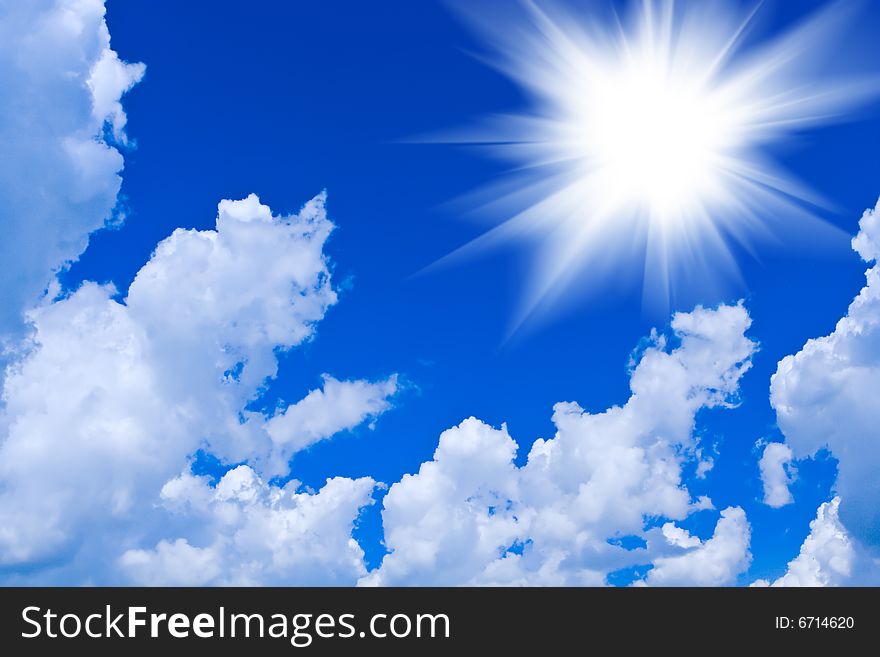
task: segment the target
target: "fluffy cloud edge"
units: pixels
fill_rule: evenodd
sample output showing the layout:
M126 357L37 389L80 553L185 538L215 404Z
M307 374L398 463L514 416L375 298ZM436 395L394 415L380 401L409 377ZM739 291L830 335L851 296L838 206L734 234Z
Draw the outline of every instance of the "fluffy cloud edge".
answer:
M4 144L4 158L0 165L0 193L7 211L3 215L5 239L0 244L0 275L3 281L4 301L0 310L0 333L4 334L2 348L10 359L23 348L18 343L24 330L22 314L42 296L58 271L77 259L86 248L89 235L110 220L121 182L126 115L119 100L144 76L144 64L123 62L111 47L103 0L58 0L54 2L7 3L0 32L0 78L5 88L0 104L0 139Z
M880 252L880 200L875 208L866 210L859 222L859 232L852 242L853 248L869 266L866 272L866 283L829 335L808 340L801 350L782 359L771 379L770 400L791 455L795 459L807 458L826 448L837 461L838 473L834 488L837 498L833 511L853 542L875 551L880 542L880 508L877 504L880 487L876 474L880 461L880 408L873 393L880 385L880 268L876 261Z
M678 347L656 333L631 371L631 399L602 413L590 414L574 403L558 403L554 408L555 438L536 440L523 467L514 465L517 446L504 425L496 429L473 417L442 433L433 459L392 485L384 499L382 515L387 553L380 566L359 581L361 585L603 585L611 572L646 563L656 565L644 583L730 584L749 564L750 527L741 508L722 510L713 540L686 540L667 527L679 540L654 540L654 531L646 529L646 517L661 517L679 521L698 509L712 508L708 499L693 500L682 479L683 463L703 459L694 432L698 409L735 405L740 377L748 370L756 344L744 335L751 321L743 305L721 305L713 309L699 307L690 313L676 313L671 324ZM647 538L647 549L626 550L614 541L623 535ZM707 566L707 574L685 576L677 564L699 562Z

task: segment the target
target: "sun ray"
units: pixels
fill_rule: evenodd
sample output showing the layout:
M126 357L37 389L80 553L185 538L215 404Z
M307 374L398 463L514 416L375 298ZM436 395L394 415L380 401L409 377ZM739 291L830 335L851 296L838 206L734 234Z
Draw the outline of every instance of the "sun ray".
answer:
M735 250L757 253L755 242L774 237L780 240L793 228L802 233L822 230L823 223L804 208L821 200L770 159L767 147L805 128L830 121L879 92L878 77L845 76L820 54L834 42L834 30L842 25L846 12L835 4L772 40L748 44L762 2L738 14L722 3L708 1L677 6L670 0L633 2L622 16L612 7L607 21L566 13L561 8L527 0L515 16L496 7L494 13L471 11L468 16L495 48L496 58L483 58L520 85L531 103L525 111L498 117L463 139L447 140L481 145L513 165L487 207L507 209L500 224L450 256L459 256L510 241L525 241L534 251L531 273L512 323L514 329L539 311L629 278L642 286L644 303L666 312L683 290L717 286L740 277Z

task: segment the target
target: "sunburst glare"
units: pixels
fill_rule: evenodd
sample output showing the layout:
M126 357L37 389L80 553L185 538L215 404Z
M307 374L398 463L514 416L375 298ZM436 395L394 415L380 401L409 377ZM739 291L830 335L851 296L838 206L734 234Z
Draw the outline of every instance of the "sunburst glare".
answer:
M735 252L743 249L754 252L759 238L789 242L834 231L807 210L822 201L770 160L767 147L805 128L832 120L878 91L877 79L835 70L830 50L849 13L836 4L767 43L750 35L759 7L737 13L730 4L707 2L679 4L646 1L631 5L622 17L610 10L603 21L528 2L515 10L468 10L466 15L494 49L486 60L515 81L528 97L529 107L517 114L496 117L475 130L444 140L480 144L515 164L501 182L481 191L481 205L503 221L452 256L511 240L525 240L534 259L513 327L562 301L622 284L641 284L644 303L664 312L683 298L722 294L740 278Z

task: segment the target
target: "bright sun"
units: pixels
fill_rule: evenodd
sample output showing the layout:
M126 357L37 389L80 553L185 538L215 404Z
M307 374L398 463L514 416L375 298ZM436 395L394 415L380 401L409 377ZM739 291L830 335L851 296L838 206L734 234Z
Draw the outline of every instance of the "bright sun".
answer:
M646 208L654 219L668 221L685 212L710 190L733 130L729 117L698 80L677 79L657 61L641 53L637 60L620 63L617 70L603 71L590 79L591 102L580 102L571 118L573 127L578 131L574 141L582 151L581 158L592 162L592 174L602 178L602 184L617 205L638 204Z
M485 190L486 206L502 215L503 222L456 253L511 239L526 240L536 258L515 326L574 292L637 276L642 282L645 301L664 310L684 291L700 290L739 275L731 244L751 249L756 237L784 239L795 229L801 235L823 231L824 224L810 215L803 203L816 200L768 159L765 147L806 127L830 120L877 91L877 84L829 69L835 59L824 55L845 13L835 6L783 34L746 48L744 44L756 12L734 15L729 5L706 0L682 5L647 0L633 5L624 20L611 13L607 22L548 10L526 1L519 16L474 11L468 16L485 34L498 53L490 62L519 84L531 102L528 111L496 118L476 134L452 140L483 144L515 165L503 182Z

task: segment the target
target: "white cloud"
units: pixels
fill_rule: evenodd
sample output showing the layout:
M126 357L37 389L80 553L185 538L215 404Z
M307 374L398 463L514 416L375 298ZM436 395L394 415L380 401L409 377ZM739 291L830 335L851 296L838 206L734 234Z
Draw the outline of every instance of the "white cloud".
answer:
M714 468L715 462L713 456L704 455L704 449L699 448L695 451L698 458L697 465L695 471L695 476L700 479L705 479L708 473Z
M712 537L704 542L697 541L695 546L692 540L683 545L679 536L673 535L671 544L689 548L686 552L672 556L662 556L655 559L645 581L647 585L670 586L721 586L734 584L738 574L745 571L752 559L749 552L750 528L744 511L738 507L730 507L722 511Z
M817 512L817 516L810 524L810 531L801 548L799 555L788 564L787 572L781 577L773 582L772 586L833 586L846 584L853 573L853 568L856 561L856 551L846 531L840 522L838 514L840 499L836 497L832 501L821 504ZM766 585L767 581L758 581L757 585Z
M668 522L662 526L661 531L667 542L671 545L687 549L697 547L702 544L701 540L697 537L692 535L686 530L677 526L673 522Z
M273 449L271 460L266 471L271 474L286 474L289 460L293 453L304 449L343 430L349 430L386 411L390 406L390 399L397 391L398 385L396 376L375 383L364 381L340 381L326 374L323 378L323 388L310 391L303 399L280 412L267 422L266 429L272 441Z
M764 490L764 501L769 507L778 508L790 504L793 500L789 487L792 481L792 451L788 445L773 442L766 445L759 463L759 467Z
M102 53L100 58L92 67L87 83L88 87L92 94L92 116L99 122L108 122L112 129L114 138L122 143L128 142L124 130L127 118L120 101L121 96L135 85L143 76L145 69L144 64L132 64L121 61L114 50L107 48Z
M292 482L282 488L265 484L249 466L240 466L227 473L214 488L203 478L185 474L165 485L161 495L166 505L194 527L190 533L206 543L205 547L196 547L183 537L171 542L163 540L152 550L130 549L119 559L119 565L134 582L143 585L319 585L350 584L366 573L362 550L350 534L360 509L372 503L371 494L376 482L368 478L355 479L333 478L317 493L297 492L298 482Z
M156 503L162 486L185 467L191 454L201 447L230 462L248 460L257 471L274 459L273 475L284 470L264 415L245 409L277 370L276 350L294 347L313 336L316 324L335 300L322 248L332 228L320 194L294 216L277 217L255 197L220 203L216 231L176 231L160 244L135 279L123 304L113 299L113 289L88 283L64 300L44 303L29 313L34 332L28 355L11 365L6 374L0 426L0 562L6 566L71 561L71 579L86 573L100 582L112 576L103 569L134 542L153 547L160 538L184 536ZM385 411L396 386L395 377L376 383L325 379L325 387L293 406L295 421L285 428L282 456ZM245 527L296 517L295 509L326 507L328 522L340 513L351 513L339 527L347 534L334 554L328 542L341 536L324 528L326 558L339 553L348 565L354 553L349 543L351 524L370 481L337 480L316 495L262 486L265 509L251 507ZM150 567L130 572L151 572L145 579L172 581L157 574L158 564L189 555L209 573L210 553L223 560L226 544L212 540L201 552L179 541L161 544ZM217 516L210 508L203 522L213 527ZM78 560L91 559L90 567L76 571ZM182 526L197 532L197 517ZM150 556L134 551L128 560ZM292 557L292 567L307 562Z
M517 446L505 428L495 429L472 417L441 435L433 460L422 464L417 475L406 475L391 487L384 500L385 545L394 551L385 559L380 570L372 574L364 584L469 584L516 539L519 533L517 510L508 506L517 496L516 469L512 462Z
M22 323L21 313L38 300L59 268L78 257L86 247L89 234L103 225L115 205L123 159L119 151L102 137L106 121L119 142L124 142L125 115L118 99L143 76L144 65L123 63L110 47L110 37L104 19L104 0L3 0L0 27L0 140L3 144L3 156L0 160L0 196L3 200L2 221L4 234L0 244L0 334L4 334L5 349L15 349Z
M516 446L504 427L498 430L472 418L443 434L433 460L422 465L418 473L393 484L384 500L385 545L390 549L381 566L361 582L367 584L602 584L610 571L649 561L668 546L627 550L608 541L626 535L647 536L645 517L683 519L696 509L708 507L708 499L694 500L682 482L682 464L699 459L694 435L695 415L700 409L734 404L739 380L748 367L756 345L744 335L751 322L742 304L676 314L671 325L681 345L670 350L666 338L655 336L631 373L631 396L625 405L593 415L573 403L559 403L554 407L555 438L534 442L525 467L514 466ZM689 554L710 566L712 581L727 581L748 564L748 526L740 509L726 509L719 522L718 540L695 546ZM660 572L672 572L675 561Z
M880 406L877 402L877 392L880 388L880 268L875 264L866 272L867 282L830 335L808 341L800 352L781 360L771 382L771 402L777 414L778 422L795 459L803 459L826 447L838 460L838 476L835 488L840 497L840 520L854 539L875 547L880 545L880 479L876 476L880 461ZM859 235L853 240L853 246L867 263L875 261L880 251L880 204L872 211L867 211L861 219Z
M124 553L119 560L119 564L133 582L141 586L204 586L222 575L222 556L213 548L200 548L191 546L185 539L180 538L173 542L161 541L154 550L130 550Z

